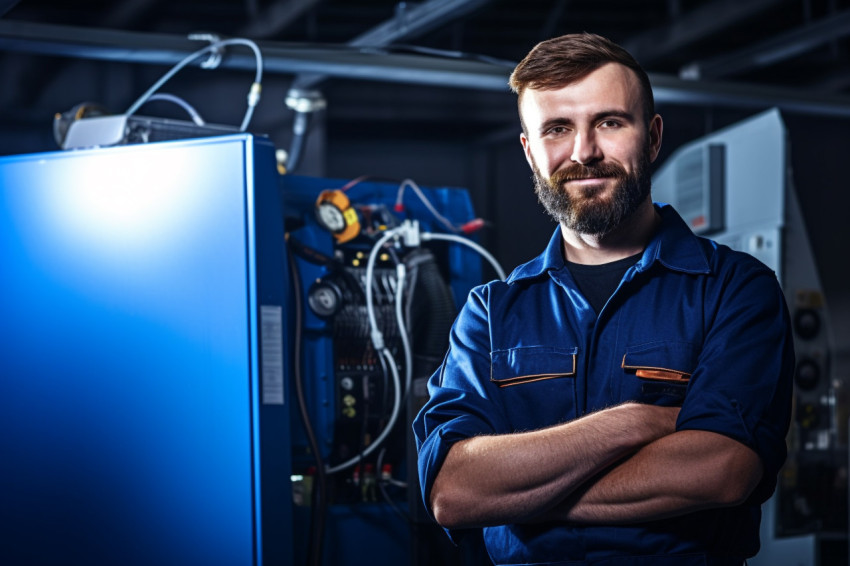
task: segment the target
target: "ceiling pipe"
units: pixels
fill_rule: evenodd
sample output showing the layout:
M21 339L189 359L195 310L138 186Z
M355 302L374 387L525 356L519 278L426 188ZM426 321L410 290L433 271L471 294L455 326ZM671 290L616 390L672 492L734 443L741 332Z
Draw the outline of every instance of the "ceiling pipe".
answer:
M418 55L358 51L350 48L318 47L268 42L259 42L265 61L264 72L292 75L303 73L318 73L341 79L412 84L502 92L508 93L507 81L511 69L500 65L471 60L437 58ZM77 58L150 64L173 65L198 49L198 43L181 36L71 27L0 20L0 50ZM650 73L655 99L660 104L719 106L750 108L777 107L784 110L821 115L850 117L850 97L809 93L794 89L735 83L688 81L677 77ZM223 58L220 68L254 71L255 63L253 55L231 52Z
M265 72L292 75L303 73L317 73L339 78L358 80L393 82L485 90L508 91L507 80L510 68L468 59L443 58L412 54L383 53L375 49L361 49L342 46L318 46L257 41L263 55ZM0 20L0 50L74 58L173 66L204 45L185 36L56 25L17 21ZM256 63L253 54L228 50L219 68L254 71Z
M680 72L681 78L696 79L713 79L738 74L756 68L766 67L816 48L826 43L850 34L850 9L812 23L800 28L781 34L759 43L722 56L693 62L683 67Z
M687 46L710 38L731 26L757 17L763 12L787 0L716 0L701 4L688 11L678 11L670 23L652 28L628 38L620 44L628 51L643 65L647 66L676 52Z
M395 16L347 42L348 47L361 47L370 48L383 47L403 39L415 38L444 23L455 19L489 2L491 0L429 0L420 4L409 4L403 1L397 5ZM325 80L327 76L312 73L299 75L293 83L292 89L308 89Z

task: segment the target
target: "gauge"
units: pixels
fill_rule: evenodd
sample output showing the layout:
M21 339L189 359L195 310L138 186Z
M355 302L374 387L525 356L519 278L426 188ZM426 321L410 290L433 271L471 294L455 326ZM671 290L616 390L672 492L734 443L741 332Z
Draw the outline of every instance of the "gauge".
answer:
M342 303L342 293L337 285L331 281L321 280L313 284L308 292L307 301L310 308L316 315L325 318L331 317L340 310Z
M326 190L321 192L316 202L316 218L321 226L331 232L336 240L341 243L347 242L359 235L361 228L357 211L353 208L349 199L342 190Z
M344 214L337 206L330 202L323 202L318 205L317 210L317 219L324 228L335 233L342 232L346 227Z

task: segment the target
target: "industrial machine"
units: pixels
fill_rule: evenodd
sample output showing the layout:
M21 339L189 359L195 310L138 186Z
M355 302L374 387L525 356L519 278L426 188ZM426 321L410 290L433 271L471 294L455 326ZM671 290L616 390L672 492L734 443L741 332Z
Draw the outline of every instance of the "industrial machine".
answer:
M0 161L0 264L0 311L2 315L0 402L0 482L4 487L0 518L0 564L219 564L223 565L292 564L293 550L289 452L290 422L286 359L287 276L273 146L261 139L240 133L232 136L113 148L4 157Z
M440 553L447 539L425 515L419 493L410 421L427 399L426 383L447 350L449 327L471 287L482 280L482 255L500 272L497 262L467 235L480 228L466 191L452 188L422 189L411 180L392 182L357 179L347 182L285 175L280 180L293 278L294 342L299 355L293 377L301 408L299 418L293 420L293 455L298 539L310 540L303 563L343 565L368 564L449 564L462 558L457 549Z
M837 540L846 558L847 516L847 408L846 379L831 362L836 346L827 302L797 194L791 164L788 134L780 112L771 110L680 147L653 177L653 199L673 204L695 232L755 256L776 272L784 291L793 322L797 366L795 376L794 417L788 437L789 458L780 475L777 493L764 507L761 553L749 564L781 564L790 566L841 563L829 561L822 550Z
M501 269L471 235L479 226L466 190L421 188L414 182L341 181L279 175L274 147L265 138L239 134L0 158L0 308L4 338L0 345L0 479L5 489L0 513L0 564L66 564L345 565L452 564L465 549L442 551L427 537L438 528L423 515L409 423L427 396L424 383L442 359L457 307L482 277L482 256Z

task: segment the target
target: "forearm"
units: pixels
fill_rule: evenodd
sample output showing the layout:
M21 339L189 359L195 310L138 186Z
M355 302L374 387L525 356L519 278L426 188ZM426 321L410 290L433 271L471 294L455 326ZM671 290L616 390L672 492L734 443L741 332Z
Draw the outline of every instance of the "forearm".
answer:
M430 502L435 518L444 526L457 528L521 522L552 508L586 481L646 444L673 432L678 409L634 404L626 404L592 414L571 422L541 430L507 435L473 437L455 444L449 452L432 487Z
M548 514L548 518L584 523L630 523L682 515L703 509L736 505L744 501L760 481L762 474L762 464L756 453L744 445L726 436L704 431L681 431L653 442L640 450L633 456L588 483Z

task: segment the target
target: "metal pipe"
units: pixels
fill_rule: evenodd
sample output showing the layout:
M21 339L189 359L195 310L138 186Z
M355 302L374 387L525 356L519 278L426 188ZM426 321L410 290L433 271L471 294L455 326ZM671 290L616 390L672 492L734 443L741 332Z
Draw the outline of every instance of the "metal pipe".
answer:
M508 92L507 81L511 69L504 66L472 60L447 59L417 55L385 53L378 50L306 46L273 42L260 42L266 72L283 74L318 73L344 79L390 82ZM73 27L0 20L0 50L14 51L68 57L153 64L173 65L198 48L198 43L181 36ZM813 114L850 117L850 97L814 94L788 88L766 87L752 84L688 81L673 76L650 74L656 101L662 104L719 106L753 108L776 108ZM223 58L221 68L254 70L255 61L252 55L230 52Z

